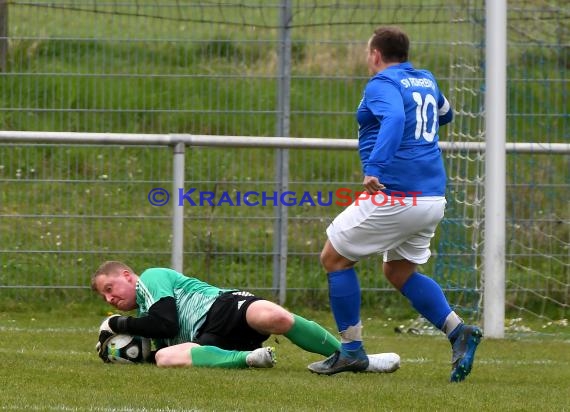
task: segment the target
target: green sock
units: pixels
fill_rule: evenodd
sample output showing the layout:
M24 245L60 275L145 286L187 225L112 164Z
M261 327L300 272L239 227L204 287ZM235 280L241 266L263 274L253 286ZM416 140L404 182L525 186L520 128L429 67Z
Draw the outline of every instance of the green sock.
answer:
M190 349L193 366L200 367L227 368L247 368L246 357L249 352L245 351L234 351L226 350L213 346L198 346Z
M294 323L291 329L287 333L283 334L296 345L305 350L313 353L317 353L325 356L329 356L337 350L340 350L340 341L328 331L314 321L310 321L298 315L294 314Z

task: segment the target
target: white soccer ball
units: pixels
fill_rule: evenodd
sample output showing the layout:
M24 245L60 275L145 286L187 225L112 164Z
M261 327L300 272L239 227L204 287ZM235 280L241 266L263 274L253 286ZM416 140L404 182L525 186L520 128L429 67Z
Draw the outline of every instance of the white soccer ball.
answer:
M112 336L106 343L106 356L109 362L126 364L141 363L148 361L151 351L151 344L150 339L138 336L134 336L123 334Z

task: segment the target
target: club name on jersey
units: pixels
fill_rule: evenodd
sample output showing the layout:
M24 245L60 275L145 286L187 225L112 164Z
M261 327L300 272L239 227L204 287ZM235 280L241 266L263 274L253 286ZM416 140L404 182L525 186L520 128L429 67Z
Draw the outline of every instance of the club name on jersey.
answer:
M430 88L435 91L435 85L433 81L431 79L427 78L415 78L409 77L407 78L401 79L400 81L405 88L414 87L419 87Z

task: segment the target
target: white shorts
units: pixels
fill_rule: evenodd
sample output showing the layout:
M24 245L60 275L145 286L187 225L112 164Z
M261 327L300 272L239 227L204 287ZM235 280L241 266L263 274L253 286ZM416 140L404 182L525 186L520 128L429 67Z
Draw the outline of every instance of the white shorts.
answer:
M381 194L374 203L371 199L362 200L358 199L340 213L328 227L326 232L332 245L339 254L350 260L355 262L372 255L383 253L383 258L385 262L404 259L417 264L426 263L431 255L430 243L438 224L444 216L446 201L444 197L424 197L408 198L391 202L389 195ZM388 201L383 203L387 195Z

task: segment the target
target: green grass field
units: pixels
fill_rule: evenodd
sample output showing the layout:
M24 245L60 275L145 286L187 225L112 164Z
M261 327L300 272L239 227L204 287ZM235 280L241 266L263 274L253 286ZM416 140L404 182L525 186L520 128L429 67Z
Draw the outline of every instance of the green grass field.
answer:
M568 216L567 202L558 188L568 184L568 157L521 154L509 158L509 219L539 220L514 232L507 280L514 291L507 299L508 316L527 316L533 320L508 319L506 340L483 339L472 375L462 384L449 384L450 346L440 334L395 334L394 327L409 323L410 308L399 294L370 291L365 295L364 332L368 352L398 352L403 360L401 370L389 375L349 374L327 377L311 375L305 367L320 356L303 352L284 338L266 342L276 348L279 362L273 370L159 369L151 365L120 366L102 364L94 350L97 328L108 309L82 296L92 270L112 252L127 257L135 268L169 264L170 210L150 207L145 197L150 188L170 181L171 152L154 148L4 147L0 147L0 215L0 232L3 236L0 282L0 411L356 411L570 411L570 329L568 325L568 267L551 257L567 253L568 226L549 216ZM8 130L151 133L181 133L274 136L276 127L276 67L274 30L156 20L10 5L10 42L6 74L0 77L0 128ZM330 21L326 6L316 14L309 11L295 16L298 26L293 33L290 136L351 138L355 133L354 113L366 76L362 51L372 25L300 27L303 21ZM569 128L567 83L568 51L542 32L543 26L565 34L563 21L531 27L528 21L514 19L509 27L508 141L567 142ZM263 288L271 284L271 258L254 255L271 249L271 233L261 219L251 219L252 209L203 209L193 214L185 244L188 251L204 251L204 256L187 256L193 272L220 286ZM408 1L393 15L382 10L381 18L415 22L414 4L422 4L422 20L453 18L457 25L403 24L414 40L413 62L436 71L443 89L472 88L453 104L465 111L459 131L477 139L481 122L477 114L481 103L478 33L483 36L476 9L465 15L474 22L467 27L454 17L458 6L429 8L438 1ZM301 211L290 223L289 250L308 254L288 259L288 300L299 307L298 312L334 330L332 316L326 309L326 281L317 260L325 226L316 209ZM187 152L188 181L207 190L257 189L274 167L273 151L258 149L239 154L218 149L195 148ZM290 169L294 190L324 189L348 175L355 153L323 153L318 164L312 162L313 153L291 152ZM480 267L469 260L472 230L448 225L449 239L440 251L459 251L452 261L440 259L453 275L466 273L475 279ZM224 15L231 21L240 21L243 12L250 21L278 22L276 7L260 18L253 9L225 8ZM362 283L381 288L376 267L360 267ZM336 19L361 19L368 9L339 7ZM120 232L105 232L105 223L116 216L125 218ZM469 163L454 161L455 174L469 177ZM227 217L240 218L241 225L228 236ZM245 248L254 258L229 253ZM452 302L463 304L462 296L452 295ZM272 218L273 210L254 212ZM58 289L59 285L72 285L70 291ZM542 321L532 313L558 321ZM208 8L217 20L218 8ZM536 253L530 255L526 237ZM391 0L383 6L405 3ZM361 181L356 167L355 185ZM253 277L260 267L267 271ZM363 5L358 0L342 3ZM518 45L518 32L525 40Z
M448 383L450 351L449 345L442 335L395 334L394 329L401 321L381 319L365 313L365 336L369 352L398 352L402 360L401 369L392 374L341 374L330 377L313 375L305 368L308 363L318 360L321 356L304 352L282 337L272 337L266 343L276 347L278 362L274 369L259 370L181 369L160 369L152 365L124 365L102 364L94 349L98 325L106 312L101 302L96 308L75 306L39 313L24 311L0 314L0 380L2 384L0 409L11 411L300 411L424 411L460 410L465 411L569 411L568 387L570 380L570 342L567 325L565 333L554 338L538 335L528 339L514 337L502 340L484 339L477 354L477 360L472 373L464 383L454 384ZM329 312L314 312L306 315L332 329L332 322Z

